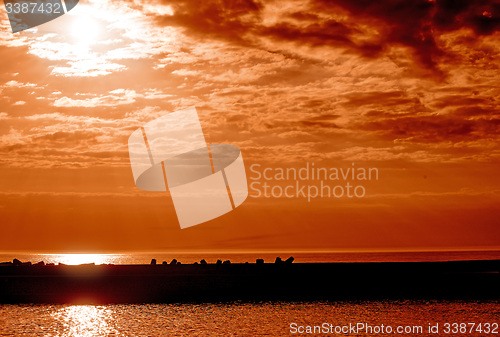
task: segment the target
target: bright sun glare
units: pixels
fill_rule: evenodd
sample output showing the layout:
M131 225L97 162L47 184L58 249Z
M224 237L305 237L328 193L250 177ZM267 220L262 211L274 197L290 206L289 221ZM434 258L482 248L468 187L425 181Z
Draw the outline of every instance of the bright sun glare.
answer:
M90 18L86 17L77 18L73 24L72 29L72 34L77 40L79 44L88 45L92 44L97 40L99 36L100 30L98 23L94 20Z
M107 256L102 254L61 254L57 257L59 261L64 264L75 265L89 263L101 264L105 263L109 263Z
M52 314L53 318L64 327L64 336L77 336L81 337L92 336L111 335L115 336L120 333L111 324L113 320L113 312L108 308L103 306L83 305L72 305L70 306L63 306L53 313Z

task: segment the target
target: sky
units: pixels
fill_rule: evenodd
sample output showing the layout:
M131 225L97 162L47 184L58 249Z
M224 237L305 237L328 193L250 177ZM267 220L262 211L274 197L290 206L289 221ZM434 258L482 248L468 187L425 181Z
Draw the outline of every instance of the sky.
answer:
M398 1L290 0L260 1L128 0L82 1L68 14L33 29L12 33L4 7L0 13L0 250L67 252L243 250L389 250L492 249L500 247L500 116L500 5L499 1L425 0ZM196 105L206 142L238 145L244 160L248 182L266 182L254 171L301 168L310 165L326 168L377 168L379 177L370 181L326 181L331 185L363 185L364 197L259 197L255 187L242 205L222 217L181 231L169 193L140 191L134 184L126 142L133 131L160 116ZM272 179L271 186L296 186L297 181ZM318 186L319 180L298 182Z

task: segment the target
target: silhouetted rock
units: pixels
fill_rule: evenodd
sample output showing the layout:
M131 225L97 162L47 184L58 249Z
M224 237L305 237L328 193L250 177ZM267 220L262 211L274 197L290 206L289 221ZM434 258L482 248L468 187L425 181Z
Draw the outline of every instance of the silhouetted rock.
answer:
M283 262L281 258L280 257L276 257L275 262L275 264L282 264Z
M290 256L286 261L285 259L285 263L289 264L293 263L294 259L294 257Z
M257 259L256 262L256 264L264 264L264 259Z
M39 261L41 262L36 263L36 265L40 266L44 266L45 265L44 261Z
M172 265L176 265L177 264L177 260L175 258L169 263Z
M0 266L0 303L72 303L75 298L93 298L104 303L158 303L240 301L256 300L263 301L290 301L305 300L317 301L398 299L477 300L498 300L500 296L500 276L499 272L500 260L427 262L301 263L286 265L264 265L264 259L257 263L251 263L242 267L240 263L222 266L211 263L203 267L188 264L177 267L161 267L148 264L134 265L96 266L92 264L82 265L40 266L16 266L12 264ZM370 278L370 282L366 282L366 275L377 275ZM322 275L318 279L310 275ZM332 287L332 279L337 283Z
M198 265L198 261L197 263L195 260L194 265Z
M13 260L13 264L17 266L20 265L22 265L22 262L16 258Z
M156 265L157 262L156 259L152 258L154 259L152 259L150 264L152 265Z
M163 261L162 264L163 265L168 265L168 262L167 261Z
M1 262L0 265L12 265L13 263L9 261L10 262Z
M231 261L230 260L226 260L222 263L225 264L231 264Z
M206 259L202 259L200 262L200 264L205 264L205 265L208 263L204 260Z
M181 265L181 262L179 261L178 260L177 265Z
M222 262L219 258L216 263L217 265L222 264Z

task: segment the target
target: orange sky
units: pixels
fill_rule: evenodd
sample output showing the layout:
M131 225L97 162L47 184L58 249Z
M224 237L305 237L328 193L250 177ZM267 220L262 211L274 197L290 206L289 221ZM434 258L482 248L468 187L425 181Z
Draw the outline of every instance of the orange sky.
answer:
M489 248L500 247L499 110L500 84L500 6L494 1L398 1L292 0L257 2L236 0L206 1L83 1L66 15L34 29L12 34L4 7L0 11L0 223L0 250L90 251L247 249L286 250ZM366 197L357 199L343 198L255 198L251 196L233 212L204 224L181 231L168 193L142 192L134 186L126 142L131 132L154 118L195 104L208 143L232 143L241 149L249 178L252 163L267 167L303 167L307 161L321 167L378 167L380 179L366 184Z

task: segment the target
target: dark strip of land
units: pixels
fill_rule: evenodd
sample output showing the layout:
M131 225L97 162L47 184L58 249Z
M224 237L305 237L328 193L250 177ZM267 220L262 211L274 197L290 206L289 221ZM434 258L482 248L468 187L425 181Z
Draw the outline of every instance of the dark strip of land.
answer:
M500 260L482 261L359 263L298 263L204 264L114 265L22 265L6 264L0 265L0 303L71 303L80 302L103 303L149 303L241 301L281 300L285 301L308 300L363 300L386 299L461 299L500 300Z

